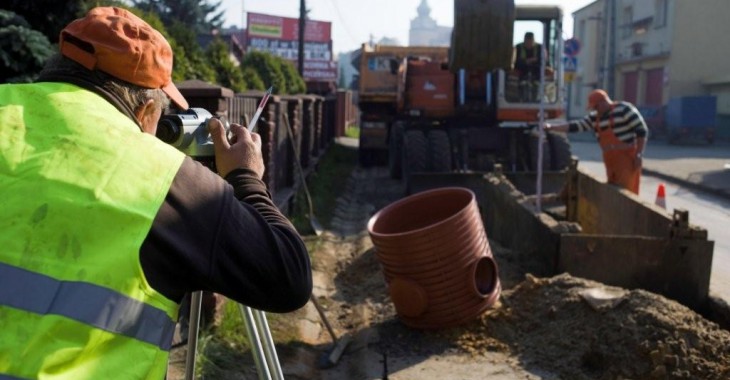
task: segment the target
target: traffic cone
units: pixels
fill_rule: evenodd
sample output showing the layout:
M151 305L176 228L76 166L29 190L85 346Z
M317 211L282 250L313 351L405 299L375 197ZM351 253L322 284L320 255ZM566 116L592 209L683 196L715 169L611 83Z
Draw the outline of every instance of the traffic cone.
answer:
M655 202L656 205L666 210L666 202L665 185L661 182L658 186L656 199Z

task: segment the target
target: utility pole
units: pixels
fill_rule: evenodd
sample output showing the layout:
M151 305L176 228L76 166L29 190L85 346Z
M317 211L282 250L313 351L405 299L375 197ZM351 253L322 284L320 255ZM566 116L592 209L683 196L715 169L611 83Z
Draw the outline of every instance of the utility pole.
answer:
M304 74L304 41L306 22L306 0L300 0L300 8L299 25L298 48L298 69L299 73L303 78Z

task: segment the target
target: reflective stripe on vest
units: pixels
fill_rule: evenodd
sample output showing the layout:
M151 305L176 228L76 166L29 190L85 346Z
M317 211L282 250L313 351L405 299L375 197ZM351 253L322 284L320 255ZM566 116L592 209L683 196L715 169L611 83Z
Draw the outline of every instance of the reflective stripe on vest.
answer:
M59 281L50 277L8 265L0 263L0 304L42 315L53 314L63 316L96 327L109 332L121 334L157 346L166 351L170 349L175 323L165 312L106 288L89 283L65 281Z

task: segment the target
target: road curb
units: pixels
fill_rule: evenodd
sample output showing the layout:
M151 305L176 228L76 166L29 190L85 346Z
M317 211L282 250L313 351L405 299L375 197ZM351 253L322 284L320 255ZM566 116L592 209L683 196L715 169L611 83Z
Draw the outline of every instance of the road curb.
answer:
M730 200L730 192L724 189L720 189L694 182L674 176L666 174L662 172L643 167L642 169L644 174L651 175L682 186L705 192Z

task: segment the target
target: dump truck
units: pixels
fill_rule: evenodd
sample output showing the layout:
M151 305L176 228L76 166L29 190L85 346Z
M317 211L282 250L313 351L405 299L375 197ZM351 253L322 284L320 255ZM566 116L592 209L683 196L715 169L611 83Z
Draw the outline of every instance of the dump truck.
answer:
M690 224L688 211L676 210L672 213L642 201L634 193L600 181L582 170L571 154L567 136L557 133L542 134L537 126L544 120L563 117L564 108L562 9L557 6L515 6L513 0L455 0L455 25L447 57L415 54L389 55L379 54L377 46L363 50L360 62L361 164L365 166L387 162L392 178L403 178L407 194L440 187L465 187L475 191L488 236L514 250L529 255L538 264L533 273L547 276L565 272L617 286L646 289L666 296L702 312L710 309L709 285L714 243L708 240L706 229ZM545 51L537 93L514 72L512 65L514 32L527 30L533 32ZM388 91L377 94L370 61L384 59L382 68Z
M511 2L473 2L456 0L455 5L455 25L450 48L392 47L363 45L360 62L359 104L361 113L360 162L363 166L387 162L393 177L408 180L410 173L461 170L488 170L498 163L519 170L535 170L540 159L545 170L562 170L569 164L570 154L569 145L564 135L550 133L542 140L533 130L541 118L548 119L560 117L564 112L564 86L562 74L562 9L557 6L516 6ZM544 79L536 78L528 82L520 78L512 67L513 24L518 31L530 28L541 40L546 62ZM533 96L525 96L527 88L534 88ZM538 151L541 140L544 148L541 158ZM541 96L536 96L538 87L544 89ZM504 28L494 27L501 24L510 25Z
M448 48L444 47L414 46L405 47L401 46L375 45L364 43L361 48L360 55L357 60L359 69L359 99L358 103L360 114L359 161L364 166L386 163L387 145L390 127L398 117L397 107L400 88L398 84L399 63L408 57L416 57L438 61L445 61L448 55Z

